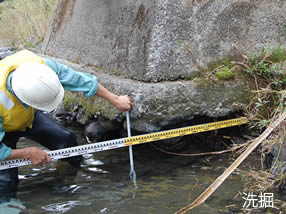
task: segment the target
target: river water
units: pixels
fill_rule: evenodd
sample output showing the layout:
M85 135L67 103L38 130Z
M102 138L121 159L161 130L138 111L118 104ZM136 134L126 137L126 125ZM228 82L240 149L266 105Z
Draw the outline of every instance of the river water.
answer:
M196 159L165 154L147 144L133 147L135 168L137 176L137 189L129 177L130 166L128 149L124 148L97 153L85 156L85 160L80 169L75 169L65 162L58 161L44 167L27 166L19 168L20 184L17 197L14 208L0 209L0 213L16 213L20 210L24 213L64 213L75 214L96 213L149 214L163 214L174 213L183 207L189 204L207 188L234 160L231 155L225 155L202 157ZM235 171L205 203L189 212L197 214L220 213L283 213L280 208L271 208L265 209L259 208L247 210L243 209L244 200L242 195L245 183L245 177ZM242 164L241 169L254 169L260 167L260 156L254 154ZM22 147L34 145L34 143L23 138L18 145ZM76 130L78 134L82 132L81 128Z

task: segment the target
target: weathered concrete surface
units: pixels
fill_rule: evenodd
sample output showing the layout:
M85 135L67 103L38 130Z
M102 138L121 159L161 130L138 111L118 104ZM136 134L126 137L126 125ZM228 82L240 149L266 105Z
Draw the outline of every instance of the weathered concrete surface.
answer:
M182 121L190 120L194 117L198 116L217 117L226 116L236 110L232 103L236 102L247 103L247 95L244 90L245 86L243 82L231 81L219 83L210 85L204 82L196 81L178 81L154 83L148 83L127 79L120 78L116 76L95 72L91 69L83 66L66 61L57 59L59 62L71 67L78 71L87 72L96 75L102 84L111 91L117 94L128 94L132 98L134 106L130 115L133 130L140 132L152 132L160 130L163 127L178 123ZM80 112L80 117L76 117L78 122L85 124L89 119L84 117L90 115L99 115L104 118L119 122L125 121L125 115L120 112L101 98L93 98L87 99L81 93L67 92L65 95L65 105L72 110L76 106L81 105L85 112Z
M47 54L66 59L75 62L87 65L94 65L105 69L106 73L115 74L142 81L153 82L192 77L200 67L205 67L209 63L234 53L231 44L236 43L245 53L251 53L265 46L285 44L285 24L286 1L282 0L198 0L196 5L193 0L147 0L87 0L83 1L75 0L60 0L52 24L45 38L43 51Z
M73 62L76 69L96 74L103 85L117 94L128 94L133 98L134 106L131 115L132 125L139 132L149 132L158 130L165 126L200 116L218 117L228 115L236 110L232 103L239 102L247 102L247 95L244 83L237 81L231 81L212 84L207 82L185 81L181 79L192 79L201 67L206 67L208 63L218 60L233 54L232 46L233 42L244 52L251 53L269 44L274 45L282 44L285 40L284 15L286 11L286 2L281 0L202 0L193 5L192 0L152 0L125 0L121 1L113 0L59 0L52 22L43 44L43 53L52 56ZM124 115L120 113L101 99L86 100L76 94L66 94L66 100L70 100L71 106L78 104L82 105L87 113L100 114L105 118L120 121L124 121ZM79 118L82 123L87 119Z

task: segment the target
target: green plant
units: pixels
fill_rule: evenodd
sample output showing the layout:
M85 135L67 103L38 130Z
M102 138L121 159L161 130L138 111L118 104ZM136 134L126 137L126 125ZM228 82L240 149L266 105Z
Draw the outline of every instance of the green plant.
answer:
M223 66L223 67L219 69L216 73L216 77L219 79L224 80L228 80L232 78L233 78L234 75L232 71L227 67Z
M234 63L242 68L241 70L245 75L248 81L250 98L250 102L245 108L246 113L251 120L252 124L252 127L257 127L260 129L264 129L279 112L284 111L285 107L285 101L286 71L286 51L283 47L279 46L280 47L264 48L260 52L247 56L243 55L241 58L243 59L242 62Z
M242 183L244 184L244 188L247 188L251 182L252 178L251 180L251 177L243 173L240 173Z
M269 60L274 63L278 63L282 62L286 60L286 50L280 46L278 47L276 47L272 49L269 57Z
M216 69L221 66L230 68L234 65L232 65L232 61L235 60L234 56L230 55L229 55L219 60L208 63L206 71L212 71Z

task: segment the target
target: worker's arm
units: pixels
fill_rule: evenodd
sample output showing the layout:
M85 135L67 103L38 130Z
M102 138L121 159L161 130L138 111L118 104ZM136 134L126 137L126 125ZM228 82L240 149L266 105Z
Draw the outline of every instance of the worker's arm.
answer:
M132 102L128 96L118 96L106 89L102 84L98 83L97 77L93 75L86 73L82 72L78 72L69 67L59 63L51 59L45 58L45 64L55 71L59 78L65 90L83 92L86 97L90 97L96 95L103 98L107 100L112 104L120 111L129 111L132 106Z
M6 159L11 155L12 151L12 149L4 144L3 142L2 144L2 141L5 135L5 133L2 123L2 117L0 114L0 161L2 161Z
M0 161L2 161L6 159L11 155L12 151L12 150L11 148L7 146L3 143L0 142Z
M98 87L98 81L96 77L90 74L82 72L78 72L67 66L57 62L54 60L47 58L44 59L46 65L50 67L58 76L61 83L66 90L78 92L83 92L84 96L89 97L90 97L96 94Z
M39 148L35 147L30 147L22 149L12 149L1 142L3 139L5 135L5 131L4 131L2 123L2 118L0 114L0 162L6 160L15 159L19 159L26 158L30 160L36 165L48 164L51 160L47 153L43 151Z
M98 89L96 95L103 98L107 100L112 104L120 111L122 112L130 110L131 106L132 108L132 103L130 97L126 95L124 96L118 96L109 91L105 88L99 83L98 84Z
M13 149L11 153L6 159L6 160L15 159L20 159L25 158L31 161L35 165L45 165L51 162L51 159L46 152L37 147L26 147L28 148L18 149Z

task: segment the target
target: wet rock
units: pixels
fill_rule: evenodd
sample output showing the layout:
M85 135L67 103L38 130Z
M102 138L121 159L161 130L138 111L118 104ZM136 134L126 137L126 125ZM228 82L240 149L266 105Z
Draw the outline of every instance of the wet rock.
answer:
M76 116L75 120L79 123L83 125L87 124L90 120L89 115L86 115L85 113L85 109L83 108L79 108L76 114Z
M113 121L103 120L100 120L92 122L85 126L84 133L84 134L87 138L89 142L93 143L111 139L113 139L119 136L119 132L122 127L121 127L119 123Z
M186 146L187 142L184 137L178 137L174 138L168 139L158 141L153 143L154 146L165 151L172 152L182 151L182 149Z
M76 121L76 119L78 116L77 111L73 111L65 109L64 105L60 105L54 115L57 119L68 122ZM78 107L76 106L73 108L75 109Z

